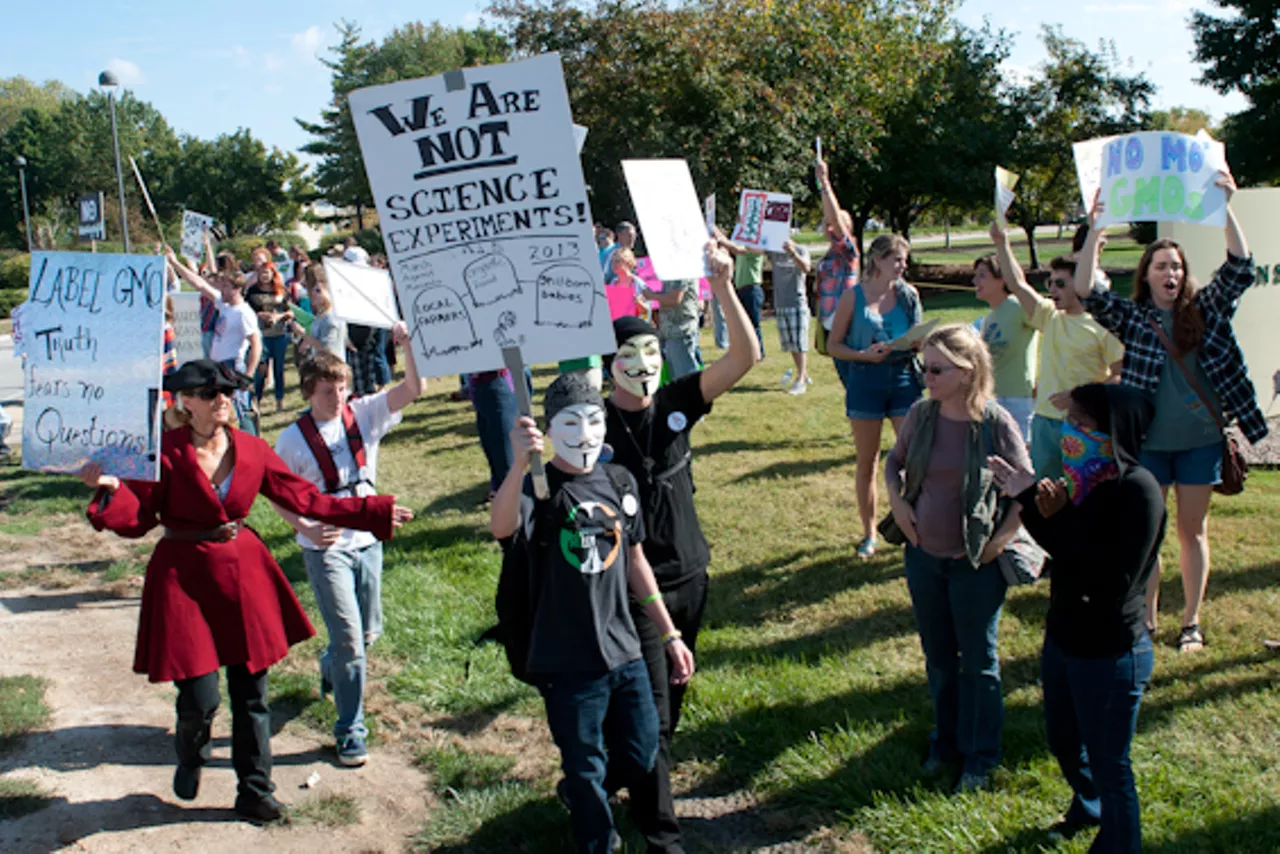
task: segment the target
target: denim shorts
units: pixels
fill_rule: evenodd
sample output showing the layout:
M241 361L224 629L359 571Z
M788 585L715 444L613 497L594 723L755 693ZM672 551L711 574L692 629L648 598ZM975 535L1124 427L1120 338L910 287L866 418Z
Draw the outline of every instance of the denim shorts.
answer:
M1179 485L1216 485L1222 481L1222 442L1182 451L1141 451L1140 464L1152 473L1161 486Z
M837 359L833 361L845 389L846 416L851 419L868 420L902 417L921 396L921 390L915 381L908 363L882 364L859 363Z

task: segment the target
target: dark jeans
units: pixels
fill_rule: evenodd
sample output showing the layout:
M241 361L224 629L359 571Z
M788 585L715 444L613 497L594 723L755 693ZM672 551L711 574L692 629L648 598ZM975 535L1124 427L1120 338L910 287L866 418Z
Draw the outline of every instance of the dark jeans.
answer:
M659 738L657 755L652 772L630 786L630 816L647 841L647 851L651 854L679 854L683 851L670 780L670 749L672 737L678 726L687 685L670 684L669 661L657 626L633 600L631 614L640 638L659 723ZM663 599L674 625L682 632L683 642L696 654L696 642L707 600L708 576L704 570L678 586L664 590ZM611 793L621 787L622 783L611 770L606 787Z
M907 543L905 550L906 577L926 663L927 675L935 717L935 730L931 736L931 753L944 761L963 760L963 772L984 775L999 762L1004 711L997 645L999 616L1007 585L995 561L974 569L965 558L939 558Z
M1145 634L1122 656L1110 658L1082 658L1066 654L1046 636L1041 660L1045 718L1048 743L1074 793L1066 820L1102 826L1090 850L1098 852L1141 852L1140 808L1129 756L1142 695L1153 671L1154 656L1151 638Z
M268 679L266 670L251 674L245 665L233 665L226 668L232 716L232 763L237 776L239 794L259 799L272 793L275 787L270 778L272 768L270 715L267 700ZM193 768L204 765L210 758L210 726L220 703L220 696L217 670L202 676L174 682L179 692L176 703L177 717L175 747L180 765Z
M613 820L605 788L606 769L611 766L628 787L651 772L658 746L658 719L644 661L638 659L604 673L552 675L540 685L552 738L561 752L565 795L568 803L576 850L582 854L609 854Z
M515 395L505 376L498 375L488 379L479 379L473 374L470 379L471 399L475 411L477 428L481 445L489 466L491 490L496 491L504 480L513 462L513 453L510 441L510 432L514 426L517 415L517 405Z
M756 284L737 289L737 295L750 320L760 346L761 358L765 355L762 335L760 326L762 313L764 305L764 293L762 285Z
M272 371L274 387L273 391L275 399L279 402L283 400L285 393L285 360L289 339L287 335L263 336L263 349L261 361L254 378L254 397L261 402L269 363Z

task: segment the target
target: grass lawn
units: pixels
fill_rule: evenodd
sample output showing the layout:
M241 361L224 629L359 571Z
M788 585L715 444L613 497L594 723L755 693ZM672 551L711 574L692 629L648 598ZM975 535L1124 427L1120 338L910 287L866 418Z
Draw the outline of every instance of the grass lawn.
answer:
M827 359L816 358L812 391L801 398L782 394L777 381L790 363L769 320L764 343L769 355L694 432L698 508L713 554L710 598L695 677L675 744L677 789L710 814L685 822L692 851L750 851L787 839L813 851L1038 851L1071 797L1045 742L1037 674L1048 587L1020 588L1008 596L1000 639L1007 709L1003 763L991 791L955 797L917 771L931 723L924 668L898 550L887 548L867 563L852 557L860 533L853 493L853 454L840 385ZM510 678L500 649L472 647L472 639L490 624L499 557L479 505L488 487L469 404L447 401L453 380L438 380L383 443L380 487L416 509L419 515L387 548L384 587L386 634L372 650L371 706L379 733L409 740L442 799L413 844L420 850L561 852L569 847L567 817L553 795L556 778L536 693ZM1200 654L1180 656L1171 649L1182 601L1174 537L1165 542L1166 572L1155 676L1142 708L1132 757L1142 799L1146 850L1160 852L1267 852L1280 850L1279 656L1261 649L1280 623L1280 473L1257 472L1244 495L1213 500L1213 568L1204 620L1210 645ZM301 644L273 674L273 697L323 729L333 707L316 699L315 663L322 641ZM68 497L45 477L8 477L1 487L15 498L0 515L0 527L37 530L42 513L63 512ZM283 522L261 501L251 518L315 616L298 549ZM927 298L926 314L971 321L981 309L967 293ZM272 438L291 418L271 414L263 419ZM1059 850L1086 851L1088 834ZM643 851L637 837L628 834L626 851ZM552 374L541 369L535 384L544 389ZM703 352L716 354L707 334Z

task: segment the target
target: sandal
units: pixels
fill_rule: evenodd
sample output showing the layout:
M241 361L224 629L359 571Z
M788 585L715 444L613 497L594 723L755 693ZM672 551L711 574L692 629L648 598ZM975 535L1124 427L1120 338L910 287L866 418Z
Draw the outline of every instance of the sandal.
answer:
M876 540L872 537L865 537L858 546L855 553L857 557L864 560L873 557L876 552Z
M1182 628L1179 634L1176 645L1179 652L1194 652L1203 649L1206 643L1204 635L1197 623Z

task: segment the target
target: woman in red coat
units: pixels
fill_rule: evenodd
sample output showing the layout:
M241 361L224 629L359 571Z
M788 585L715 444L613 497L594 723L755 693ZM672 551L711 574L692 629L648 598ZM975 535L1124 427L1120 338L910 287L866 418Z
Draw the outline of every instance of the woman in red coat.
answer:
M188 801L197 795L201 767L209 758L210 725L219 703L218 669L225 666L232 712L232 762L239 780L235 811L250 819L270 821L281 817L281 805L272 795L267 669L286 655L290 646L315 633L284 575L257 534L244 523L258 494L293 513L340 527L368 530L384 540L413 513L394 504L394 497L331 498L291 472L264 441L231 427L234 411L230 396L248 385L248 378L210 360L197 360L164 377L164 389L178 395L177 411L183 426L163 433L159 482L123 481L103 474L96 463L84 467L80 479L97 490L87 513L96 530L109 529L125 537L140 537L159 524L164 530L146 570L134 667L154 682L173 681L178 689L174 793Z

